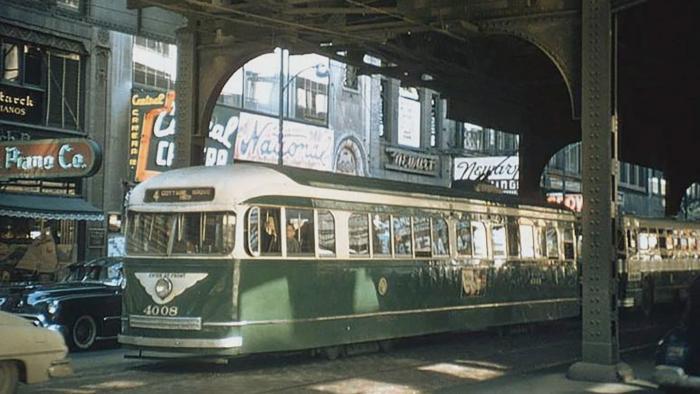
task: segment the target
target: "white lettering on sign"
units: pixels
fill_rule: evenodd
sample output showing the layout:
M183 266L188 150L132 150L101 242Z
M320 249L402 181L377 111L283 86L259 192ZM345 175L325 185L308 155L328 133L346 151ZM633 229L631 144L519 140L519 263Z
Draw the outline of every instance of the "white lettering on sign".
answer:
M175 153L175 144L164 140L158 142L157 146L156 159L156 165L161 166L165 166L170 167L173 161Z
M23 156L19 148L10 146L5 148L5 155L4 168L7 169L15 168L23 170L43 169L48 170L54 168L56 160L53 156L47 155L41 155ZM87 167L83 154L72 154L74 148L69 144L63 144L59 149L57 157L59 167L67 170L73 168L81 169Z
M519 176L519 160L517 156L501 156L497 157L484 157L454 158L454 180L476 180L488 175L485 180L491 181L504 180L518 180Z
M230 150L232 146L231 136L234 135L238 128L240 121L238 116L233 116L228 119L225 127L220 124L214 124L214 122L210 122L210 126L209 137L220 143Z

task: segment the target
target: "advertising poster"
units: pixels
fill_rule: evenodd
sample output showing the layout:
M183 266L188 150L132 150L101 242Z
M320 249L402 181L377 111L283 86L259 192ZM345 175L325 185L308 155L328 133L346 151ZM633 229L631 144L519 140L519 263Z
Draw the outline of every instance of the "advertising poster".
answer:
M172 165L175 152L174 136L175 132L175 91L165 93L154 90L137 88L132 90L130 121L129 167L134 181L141 182L156 174L169 169Z
M463 157L454 159L453 180L486 181L507 192L513 194L517 194L519 178L519 160L518 156L496 156L494 157Z
M204 166L225 165L233 164L234 159L234 154L233 154L240 122L240 110L225 106L218 105L214 108L209 127L208 139L206 137L204 152Z
M284 121L284 156L283 161L285 165L328 171L332 171L334 147L334 135L330 129L289 121ZM240 116L240 123L235 148L235 159L273 163L277 163L279 155L278 130L279 122L278 118L242 112Z

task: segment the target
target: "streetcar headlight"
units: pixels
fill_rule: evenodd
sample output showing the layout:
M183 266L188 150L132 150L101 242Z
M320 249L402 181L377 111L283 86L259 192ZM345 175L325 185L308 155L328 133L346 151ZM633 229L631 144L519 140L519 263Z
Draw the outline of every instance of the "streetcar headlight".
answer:
M162 299L164 299L170 295L172 291L173 286L171 281L167 278L159 278L155 285L155 289L156 295Z

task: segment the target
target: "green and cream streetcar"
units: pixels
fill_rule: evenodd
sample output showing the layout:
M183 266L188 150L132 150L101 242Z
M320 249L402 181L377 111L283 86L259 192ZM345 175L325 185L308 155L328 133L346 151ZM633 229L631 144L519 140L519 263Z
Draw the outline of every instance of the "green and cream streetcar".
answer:
M579 315L579 278L576 260L575 218L572 212L539 205L521 205L513 196L479 194L443 188L252 164L240 164L224 167L195 167L167 172L137 186L130 195L128 206L126 277L121 344L143 351L184 352L194 355L221 356L306 349L324 350L328 355L339 354L347 344L379 343L393 338L557 319Z

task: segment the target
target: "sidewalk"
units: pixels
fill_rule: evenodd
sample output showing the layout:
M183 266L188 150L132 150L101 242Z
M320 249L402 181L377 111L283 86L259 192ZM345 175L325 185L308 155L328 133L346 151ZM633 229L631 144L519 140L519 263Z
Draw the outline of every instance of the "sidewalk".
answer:
M510 375L476 384L454 386L437 392L442 393L517 394L528 393L526 394L591 393L603 394L608 393L614 394L633 393L663 393L650 379L654 370L653 359L653 349L645 349L621 355L622 361L630 365L633 369L635 376L633 381L625 383L602 383L573 381L566 378L566 373L570 365L560 365L544 369L531 371L520 374Z

